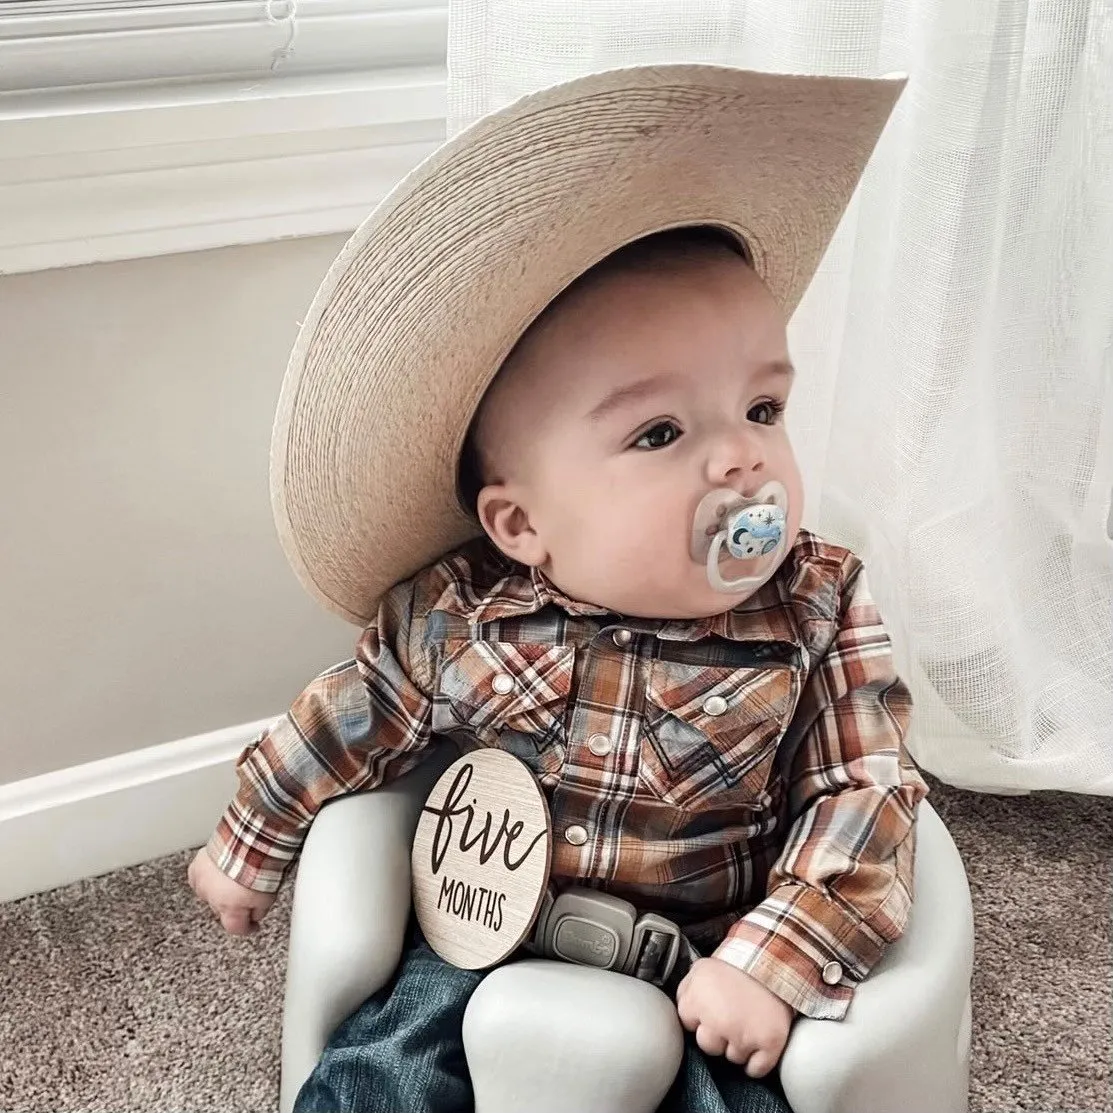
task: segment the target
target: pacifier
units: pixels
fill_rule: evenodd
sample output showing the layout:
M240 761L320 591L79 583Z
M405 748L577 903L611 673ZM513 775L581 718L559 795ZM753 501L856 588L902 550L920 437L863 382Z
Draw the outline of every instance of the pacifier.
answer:
M709 585L716 590L726 593L754 590L768 580L778 565L787 533L787 493L781 483L770 481L748 498L729 488L721 488L711 492L699 503L694 520L691 542L692 559L705 562ZM720 565L728 557L741 561L763 561L764 571L732 580L724 579Z

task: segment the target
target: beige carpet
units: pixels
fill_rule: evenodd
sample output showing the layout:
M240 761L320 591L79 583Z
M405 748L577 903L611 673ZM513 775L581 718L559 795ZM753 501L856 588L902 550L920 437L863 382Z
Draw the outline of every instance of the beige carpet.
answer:
M201 912L184 882L188 853L0 907L0 1109L7 1113L271 1111L276 1105L280 1008L289 904L288 889L255 940L230 939ZM963 793L933 782L932 801L947 823L966 863L973 890L977 935L974 999L972 1113L1094 1113L1113 1110L1111 1067L1113 800L1055 794L1000 798Z

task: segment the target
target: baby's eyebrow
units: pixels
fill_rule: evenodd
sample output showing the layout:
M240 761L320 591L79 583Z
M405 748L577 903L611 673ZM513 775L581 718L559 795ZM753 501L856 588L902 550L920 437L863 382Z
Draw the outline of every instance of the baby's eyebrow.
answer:
M587 413L587 420L594 422L601 421L612 413L634 402L640 401L660 392L675 382L676 376L668 372L662 372L635 381L616 388L610 392Z
M763 363L758 369L759 373L769 373L786 375L791 378L795 376L796 370L794 366L790 361L782 359L775 359Z
M587 419L592 422L598 422L626 406L652 396L675 384L677 376L670 372L661 372L618 387L611 391L587 413ZM792 378L795 374L795 368L790 361L783 359L774 359L762 363L756 370L756 374L771 374Z

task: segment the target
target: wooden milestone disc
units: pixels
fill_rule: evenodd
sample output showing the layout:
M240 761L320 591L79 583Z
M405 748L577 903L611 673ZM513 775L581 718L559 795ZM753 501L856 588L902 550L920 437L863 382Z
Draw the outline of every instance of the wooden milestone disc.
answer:
M431 948L446 961L462 969L485 969L505 959L525 940L534 923L546 891L551 859L551 833L547 802L531 771L519 760L503 750L482 748L468 753L449 766L432 789L422 809L412 849L413 900L418 921Z

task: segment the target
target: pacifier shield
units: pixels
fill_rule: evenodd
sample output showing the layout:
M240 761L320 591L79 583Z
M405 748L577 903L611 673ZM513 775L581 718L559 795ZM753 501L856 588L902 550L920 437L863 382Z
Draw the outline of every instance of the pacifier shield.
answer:
M703 559L709 585L717 591L736 595L743 593L750 594L770 578L776 570L787 533L787 492L778 481L769 481L750 498L733 491L715 490L701 500L694 519L691 543L692 559ZM764 559L761 571L729 580L724 577L725 561L750 562Z
M786 524L786 517L783 509L770 502L741 509L731 516L726 529L726 548L735 559L753 559L769 553L776 549L784 535Z

